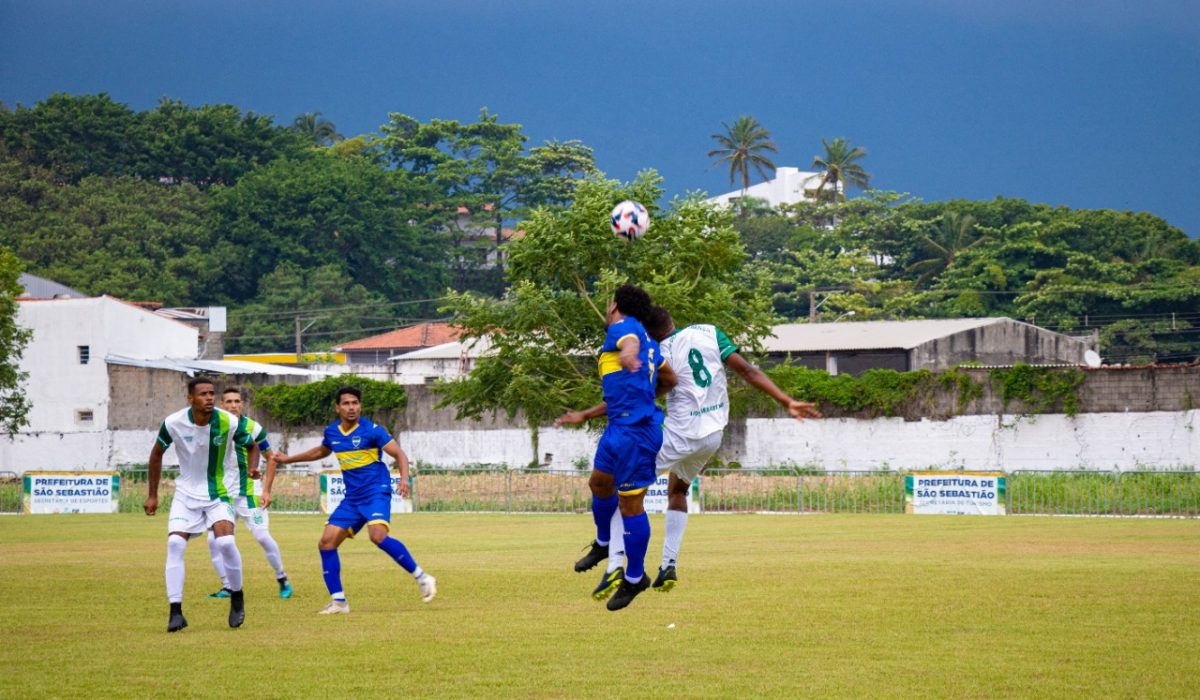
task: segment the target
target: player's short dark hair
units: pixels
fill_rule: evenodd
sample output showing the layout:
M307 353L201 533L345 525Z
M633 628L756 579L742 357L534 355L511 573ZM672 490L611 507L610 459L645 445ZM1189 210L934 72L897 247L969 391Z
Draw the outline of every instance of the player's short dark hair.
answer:
M236 393L240 397L244 399L244 393L241 387L237 386L231 386L225 388L222 392L222 397L230 393Z
M648 334L656 340L660 340L668 334L670 329L673 324L673 320L668 310L662 306L654 305L651 310L648 317L643 323Z
M216 387L215 381L211 378L203 375L198 375L189 380L187 384L188 395L193 395L197 386L204 384L208 384Z
M626 316L630 316L644 323L648 318L653 305L650 295L640 287L630 284L626 284L617 288L613 298L618 311Z
M341 399L344 395L349 394L353 396L361 402L362 393L357 387L349 386L343 386L336 391L334 399L334 404L340 404Z

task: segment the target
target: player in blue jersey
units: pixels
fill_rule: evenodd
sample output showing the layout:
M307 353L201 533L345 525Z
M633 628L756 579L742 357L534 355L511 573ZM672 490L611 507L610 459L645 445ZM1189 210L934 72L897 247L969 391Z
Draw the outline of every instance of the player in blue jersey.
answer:
M593 593L593 599L602 600L612 595L607 604L609 611L622 609L651 584L644 570L644 560L650 537L650 523L643 506L646 489L655 482L655 457L662 443L662 413L655 403L656 392L666 393L674 386L676 379L670 367L663 362L657 343L648 336L639 318L646 318L652 306L649 294L635 285L624 285L617 289L607 312L607 329L599 360L604 403L584 411L571 411L558 418L556 425L578 424L607 412L608 425L599 442L589 483L593 495L592 508L597 534L588 552L574 567L577 572L587 571L608 557L615 519L619 516L625 544L626 567L611 566Z
M401 478L395 492L407 498L409 467L407 456L384 428L361 416L361 391L353 387L341 387L335 395L336 410L340 420L325 428L322 445L292 456L276 452L268 460L268 474L264 488L264 500L269 500L276 465L319 460L331 454L336 455L343 474L345 497L329 517L318 546L322 561L324 579L333 600L319 614L343 614L349 612L349 606L342 588L338 548L343 541L366 527L372 542L389 555L417 581L424 603L432 601L436 594L436 579L419 567L403 543L389 536L392 494L391 475L380 454L385 453L395 460Z

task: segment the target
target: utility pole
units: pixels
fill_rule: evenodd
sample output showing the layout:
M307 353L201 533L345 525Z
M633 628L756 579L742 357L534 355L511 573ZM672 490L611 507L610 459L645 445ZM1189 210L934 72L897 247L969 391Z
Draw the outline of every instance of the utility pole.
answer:
M321 317L309 319L309 323L301 328L302 317L298 316L294 320L294 338L295 346L296 364L302 364L302 333L316 323Z
M829 289L825 290L813 289L808 290L809 302L809 307L808 322L816 322L818 309L831 295L841 293L845 290L838 289ZM817 301L817 294L825 295L820 301Z

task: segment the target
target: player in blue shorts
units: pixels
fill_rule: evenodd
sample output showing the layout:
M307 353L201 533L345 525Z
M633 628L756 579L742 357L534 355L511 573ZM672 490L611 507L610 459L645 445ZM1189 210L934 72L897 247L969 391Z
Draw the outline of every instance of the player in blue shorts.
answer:
M614 611L625 607L651 584L644 571L644 560L650 537L650 523L643 506L646 489L656 480L655 459L662 442L662 413L655 403L656 391L665 393L675 385L676 379L670 367L663 362L657 343L649 337L638 318L647 316L652 306L649 294L635 285L624 285L617 289L607 312L607 329L599 360L604 403L586 410L568 412L556 421L556 425L578 424L607 412L608 425L599 442L589 483L593 495L592 506L597 535L587 555L574 565L577 572L586 571L607 557L614 522L618 512L624 533L626 568L610 567L593 593L593 599L602 600L611 595L606 607Z
M335 395L336 410L340 420L325 428L322 445L292 456L277 452L269 459L267 484L273 483L275 465L318 460L335 453L343 474L346 496L329 517L319 543L325 583L333 599L319 614L343 614L349 612L349 606L342 588L338 547L348 537L352 537L365 526L372 541L416 579L424 602L430 602L436 594L436 579L419 567L403 543L389 536L392 494L391 475L380 454L385 453L395 459L401 478L395 492L407 498L409 466L406 455L384 428L361 416L361 391L353 387L341 387ZM269 500L269 492L264 484L264 496Z

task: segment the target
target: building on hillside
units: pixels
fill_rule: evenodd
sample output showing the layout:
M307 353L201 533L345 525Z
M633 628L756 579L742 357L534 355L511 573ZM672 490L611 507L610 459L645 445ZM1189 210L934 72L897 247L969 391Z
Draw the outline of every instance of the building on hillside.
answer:
M1084 352L1095 349L1095 339L1079 339L1008 318L962 318L952 319L785 324L774 327L772 336L765 339L763 345L771 360L780 361L788 357L798 364L827 371L831 374L861 372L875 367L905 371L923 369L939 371L967 362L989 365L1011 365L1015 363L1071 365L1084 364Z
M227 318L226 307L220 306L204 307L157 308L153 311L158 315L178 321L197 329L198 335L197 358L207 360L221 360L224 356L224 340L227 329Z
M19 297L30 299L47 299L86 298L86 294L52 280L25 273L18 275L18 283L23 290Z
M490 345L484 338L468 345L459 341L454 341L389 357L392 367L391 380L403 384L427 384L442 380L452 380L465 377L472 369L477 358L489 351Z
M384 333L343 343L332 348L333 352L345 354L347 365L377 365L386 364L392 356L443 344L457 339L459 331L445 322L426 322L403 327Z
M765 200L772 209L784 204L794 204L813 199L812 193L819 187L824 177L823 173L802 171L794 167L780 167L775 170L775 177L771 180L753 185L744 191L738 190L709 198L708 202L725 206L734 205L744 197Z

